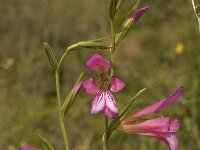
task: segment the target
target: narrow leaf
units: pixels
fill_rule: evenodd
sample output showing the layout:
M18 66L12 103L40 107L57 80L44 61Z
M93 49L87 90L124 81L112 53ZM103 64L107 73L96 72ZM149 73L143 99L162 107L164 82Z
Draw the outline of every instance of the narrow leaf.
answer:
M44 42L44 46L45 50L46 53L50 64L54 71L57 69L57 65L58 65L56 58L53 52L48 43Z
M118 0L109 0L109 16L112 21L115 15L117 10L117 6Z
M45 138L38 133L33 133L30 135L35 135L36 136L41 140L48 150L54 150L54 149Z
M120 32L116 34L115 35L115 42L116 48L118 46L121 41L127 34L134 24L133 20L130 18L128 18L123 24L123 26L121 32Z
M82 41L77 43L77 46L80 48L89 48L102 49L106 49L110 48L106 45L99 42L94 41L92 40L88 41Z
M133 15L133 13L134 13L138 10L141 0L137 0L137 1L134 5L129 13L128 17L131 17L129 16Z
M103 37L91 40L91 41L95 42L99 42L109 38L111 37L109 36L105 37Z
M118 10L120 5L121 5L122 0L119 0L117 6L116 5L116 10Z

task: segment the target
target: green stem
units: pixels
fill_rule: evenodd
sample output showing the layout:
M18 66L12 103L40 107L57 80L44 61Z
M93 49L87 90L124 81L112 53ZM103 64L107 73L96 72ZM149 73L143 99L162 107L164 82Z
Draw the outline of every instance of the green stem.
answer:
M115 44L115 33L113 20L111 18L110 22L111 26L111 30L112 44L110 50L110 59L113 65L114 63L114 58ZM111 77L114 73L114 70L112 66L111 71Z
M64 119L62 111L62 108L60 94L60 90L59 75L59 71L57 70L55 74L56 82L56 89L57 93L58 105L59 117L59 121L61 130L63 137L63 138L65 145L65 149L68 150L69 150L69 147L68 140L66 132L64 123Z
M114 61L114 57L115 43L115 34L113 21L112 19L110 20L111 26L111 33L112 41L112 45L110 49L110 60L113 65ZM103 137L103 150L108 150L108 141L109 137L108 118L109 117L105 116L105 131ZM114 70L112 66L110 76L113 76L114 74Z
M105 131L103 137L103 150L108 150L108 118L109 117L105 116Z
M60 59L57 67L57 71L59 72L61 65L65 58L71 50L76 49L79 47L77 46L79 45L75 44L71 46L66 49L66 50Z

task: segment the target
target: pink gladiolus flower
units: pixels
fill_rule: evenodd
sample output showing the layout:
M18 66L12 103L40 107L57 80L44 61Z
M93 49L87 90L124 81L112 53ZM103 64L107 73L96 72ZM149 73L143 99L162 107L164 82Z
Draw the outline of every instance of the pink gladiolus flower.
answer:
M43 150L41 149L31 147L23 146L24 147L20 147L19 150Z
M149 8L149 6L146 6L142 8L137 11L137 12L133 14L131 18L136 22Z
M175 102L182 93L183 93L184 89L183 87L178 88L175 92L165 99L161 101L143 109L135 113L134 113L122 121L119 127L119 130L129 133L143 135L154 137L159 139L166 143L170 149L171 150L178 150L178 141L177 137L172 133L174 133L179 130L180 125L180 121L176 119L165 117L156 118L147 120L141 122L141 117L158 111L165 108L166 107Z
M105 115L109 117L110 118L117 118L119 115L119 110L117 107L116 101L115 101L114 97L111 92L117 92L121 90L125 87L125 83L119 79L113 76L111 77L107 75L106 74L110 68L111 67L111 63L107 60L105 59L101 56L97 54L95 54L88 60L87 65L87 67L91 70L96 72L99 76L100 74L100 80L99 84L97 84L96 79L92 77L84 81L83 82L82 84L85 89L86 93L90 94L95 95L95 96L91 104L90 113L92 114L96 114L102 111L104 111Z

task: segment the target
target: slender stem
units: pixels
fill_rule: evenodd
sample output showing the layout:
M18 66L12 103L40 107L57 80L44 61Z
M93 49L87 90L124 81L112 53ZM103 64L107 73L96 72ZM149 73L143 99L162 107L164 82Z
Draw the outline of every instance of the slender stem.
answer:
M111 26L111 30L112 44L112 53L114 53L115 47L115 33L113 20L110 20Z
M113 21L112 19L110 20L111 26L111 31L112 41L112 45L110 49L110 60L113 65L114 61L114 57L115 43L115 34ZM105 116L105 131L103 137L103 150L108 150L108 141L109 137L108 118L109 117ZM113 76L114 74L114 70L112 66L110 76Z
M72 45L66 49L66 50L60 59L57 67L57 71L59 72L61 65L65 58L71 50L78 48L78 46L79 45L76 44Z
M110 22L111 26L111 33L112 41L112 45L110 49L110 59L113 65L114 63L114 58L115 44L115 33L113 20L111 18ZM111 77L114 73L114 70L115 69L111 68Z
M59 121L61 130L63 137L63 138L65 145L65 149L68 150L69 150L69 147L68 140L65 128L63 115L62 110L61 100L60 95L60 90L59 75L59 71L57 70L55 74L56 82L56 89L57 93L58 105L59 117Z
M59 73L60 67L64 59L71 50L76 48L77 47L76 43L75 45L73 45L67 48L67 49L62 56L59 61L55 75L56 81L56 88L58 103L59 122L63 138L65 146L65 149L68 150L69 150L68 138L67 135L64 122L64 114L62 110L62 107L60 93L60 84Z
M108 118L109 117L105 116L105 132L103 136L103 150L108 150Z

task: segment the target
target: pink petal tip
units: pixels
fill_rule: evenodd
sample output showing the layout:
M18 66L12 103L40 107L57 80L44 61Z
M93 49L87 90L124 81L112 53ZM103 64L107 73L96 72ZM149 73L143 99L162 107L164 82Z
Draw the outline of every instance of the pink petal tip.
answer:
M96 83L96 82L95 78L90 77L89 79L85 80L84 80L82 84L86 92L86 93L91 94L97 94L99 91L99 89Z
M87 64L86 64L88 68L92 71L96 72L98 74L106 74L106 72L110 69L111 65L111 63L107 60L98 54L94 54L87 62Z
M125 87L126 84L121 80L115 77L112 77L112 81L110 90L113 92L117 92L121 90Z

